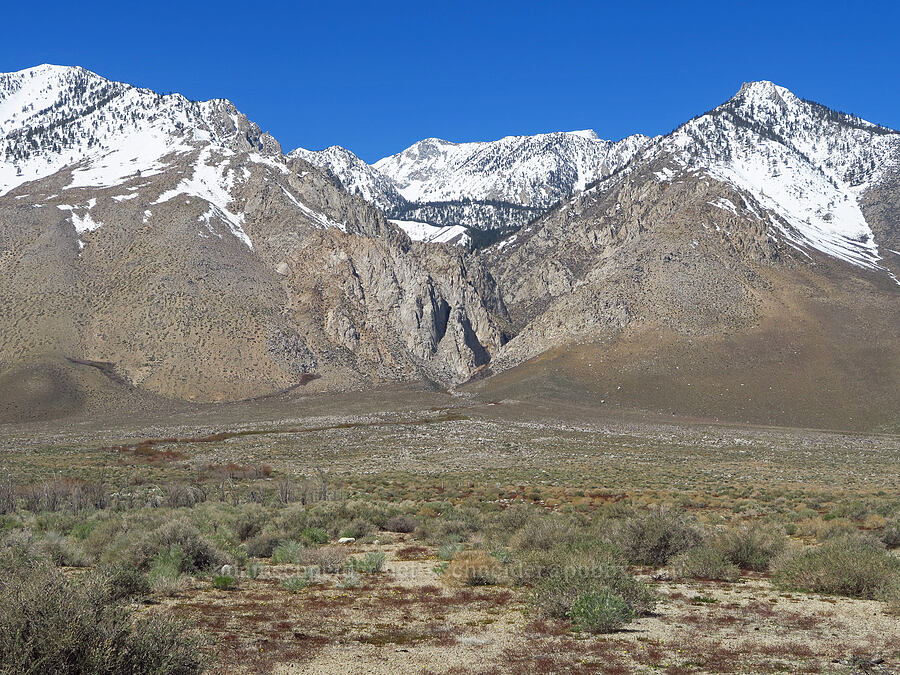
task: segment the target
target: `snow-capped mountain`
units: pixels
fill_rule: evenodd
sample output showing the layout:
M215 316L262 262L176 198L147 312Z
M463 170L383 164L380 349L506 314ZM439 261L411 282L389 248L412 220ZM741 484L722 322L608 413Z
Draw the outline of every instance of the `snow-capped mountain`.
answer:
M339 181L346 190L352 194L356 194L373 204L387 214L400 213L406 205L406 201L400 194L391 180L379 171L366 163L349 150L335 145L320 151L310 151L299 147L288 154L288 158L301 158L312 164L329 170Z
M876 239L860 205L862 196L900 169L900 133L801 99L785 88L766 81L745 83L735 97L708 113L695 118L647 149L646 158L664 158L664 165L657 175L660 180L676 180L688 172L703 171L751 196L761 209L760 216L772 223L772 234L797 249L813 249L857 265L876 267L882 257ZM730 203L720 203L718 208L733 211L738 207Z
M278 144L225 100L199 102L112 82L78 67L41 66L0 77L0 367L61 354L78 360L109 362L131 384L169 396L215 400L252 396L299 385L315 373L324 388L343 388L356 381L423 379L449 382L465 380L502 341L503 307L489 274L455 248L413 242L366 201L348 194L325 172L300 157L285 158Z
M510 136L491 142L454 143L436 138L425 139L394 155L379 160L373 166L393 180L399 191L408 201L420 203L458 201L465 199L477 201L499 201L532 208L544 209L584 188L590 183L618 169L649 141L648 137L637 134L615 142L601 139L593 130L550 133L529 136Z
M71 187L109 186L137 173L158 173L164 168L163 157L190 152L198 144L208 143L232 150L239 148L252 150L262 156L281 156L280 146L271 136L263 133L226 100L190 101L179 94L162 95L122 83L110 81L80 67L43 65L0 76L0 195L23 183L51 175L66 166L78 165Z
M468 242L481 231L493 231L500 235L513 231L536 217L549 207L626 164L632 155L651 140L639 134L615 142L600 139L595 132L589 130L509 137L489 142L454 143L434 138L423 140L401 152L368 165L351 152L338 146L315 152L298 149L289 154L329 169L347 190L366 199L397 220L421 222L436 227L466 228L471 236L455 240L459 243ZM411 228L407 231L414 238L420 235L422 228Z

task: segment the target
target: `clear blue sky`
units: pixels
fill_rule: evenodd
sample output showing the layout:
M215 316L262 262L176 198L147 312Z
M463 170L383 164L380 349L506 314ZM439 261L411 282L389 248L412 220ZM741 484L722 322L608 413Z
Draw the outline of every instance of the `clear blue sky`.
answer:
M229 2L90 2L6 2L0 13L5 24L0 45L0 71L11 71L46 62L82 66L108 77L165 92L178 91L193 99L226 97L289 150L299 146L316 149L340 143L371 162L430 135L452 140L489 140L506 135L592 128L605 138L619 138L634 132L663 133L732 96L744 80L771 79L800 95L895 128L900 127L900 2L789 1L551 2L432 1L406 2Z

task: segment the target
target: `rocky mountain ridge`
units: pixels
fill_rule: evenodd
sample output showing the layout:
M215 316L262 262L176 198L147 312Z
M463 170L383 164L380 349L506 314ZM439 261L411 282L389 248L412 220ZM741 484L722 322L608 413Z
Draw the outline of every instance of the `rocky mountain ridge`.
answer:
M587 130L507 137L491 142L456 143L434 138L419 141L401 152L368 165L347 150L336 146L316 153L300 149L291 152L330 170L348 191L366 198L394 219L418 221L438 226L465 227L476 240L479 232L496 231L495 238L514 231L557 202L583 189L588 184L620 168L651 139L639 134L614 142L601 139L595 132Z
M769 82L748 83L731 100L658 139L636 138L619 147L585 133L516 137L472 148L433 140L388 163L406 185L403 189L342 149L283 155L279 144L225 101L194 102L114 83L79 68L43 66L0 76L0 370L7 374L48 359L109 364L128 386L167 397L206 400L249 398L305 386L314 391L367 388L383 383L425 381L441 386L468 386L514 397L542 389L519 383L568 375L557 393L583 391L603 402L617 399L615 379L677 398L690 386L705 406L715 407L717 387L736 392L770 353L788 360L809 352L792 377L805 384L785 399L785 410L823 386L820 373L838 372L826 386L844 388L856 403L893 399L900 389L899 312L900 134L802 99ZM446 244L476 234L460 225L434 228L431 216L451 208L470 211L486 223L503 208L529 215L517 231L474 253ZM702 378L678 379L684 353L709 365ZM398 204L420 218L389 219L371 201ZM472 185L498 201L459 198ZM601 373L577 364L574 357L605 363ZM359 175L351 195L340 172ZM766 400L767 381L761 379L753 400ZM573 159L554 154L561 147L578 148ZM451 201L412 204L423 195ZM524 147L538 160L522 163ZM455 187L450 175L470 177ZM651 405L638 395L629 405ZM850 404L836 394L833 406Z

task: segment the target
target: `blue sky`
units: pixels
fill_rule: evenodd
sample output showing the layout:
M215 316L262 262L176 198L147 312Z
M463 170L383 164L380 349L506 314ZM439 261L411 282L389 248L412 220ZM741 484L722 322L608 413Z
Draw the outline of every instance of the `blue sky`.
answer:
M8 2L0 13L6 24L0 47L0 71L11 71L46 62L81 65L107 77L166 92L178 91L193 99L228 98L287 149L344 144L369 162L398 151L421 138L436 136L455 141L495 139L506 135L593 128L603 137L616 139L634 132L661 133L731 97L745 80L770 79L791 89L798 95L900 129L900 3L823 0L816 2L739 2L501 2L458 0L451 2L229 2L50 2Z

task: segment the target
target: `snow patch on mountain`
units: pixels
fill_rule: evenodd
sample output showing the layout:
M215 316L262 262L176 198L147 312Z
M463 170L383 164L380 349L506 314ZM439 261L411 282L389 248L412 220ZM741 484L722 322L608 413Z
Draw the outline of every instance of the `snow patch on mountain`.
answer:
M212 158L213 148L208 146L203 149L194 165L194 171L190 178L183 179L176 187L165 192L152 202L153 205L165 203L180 195L195 196L208 202L212 206L206 221L214 214L219 216L229 227L234 236L252 249L252 242L243 229L244 215L230 210L229 206L233 200L231 193L235 183L236 174L227 161L209 162Z
M390 222L399 227L413 240L429 243L451 243L458 246L468 246L471 240L467 232L467 228L460 226L448 226L442 227L419 221L403 220L392 220Z

